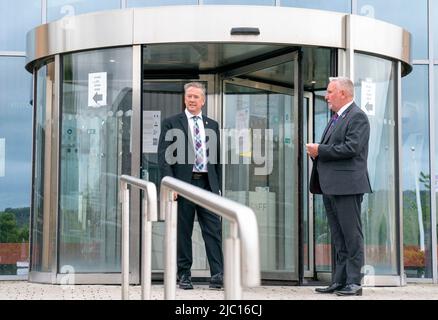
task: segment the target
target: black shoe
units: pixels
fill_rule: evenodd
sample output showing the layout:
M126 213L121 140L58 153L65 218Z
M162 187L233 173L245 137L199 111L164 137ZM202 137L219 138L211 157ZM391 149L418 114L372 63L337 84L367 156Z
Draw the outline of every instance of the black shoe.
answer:
M219 289L223 288L223 275L222 273L218 273L218 274L213 275L210 280L209 288L214 288Z
M324 288L316 288L315 291L319 293L334 293L335 291L340 289L344 287L346 285L344 284L338 283L334 283L329 286Z
M335 293L339 296L361 296L362 294L362 288L360 285L354 284L347 284L346 286L340 289L335 291Z
M193 289L192 281L191 280L191 276L186 274L182 275L181 276L179 282L179 288L186 290Z

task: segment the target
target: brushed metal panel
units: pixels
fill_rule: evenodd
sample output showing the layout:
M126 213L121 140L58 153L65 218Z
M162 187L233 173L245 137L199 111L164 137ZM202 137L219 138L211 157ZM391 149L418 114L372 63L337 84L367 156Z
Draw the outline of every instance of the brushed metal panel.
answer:
M339 13L308 9L277 7L245 6L182 6L180 7L167 7L164 11L161 7L145 8L139 8L134 11L134 44L147 43L203 42L239 42L314 45L333 47L344 47L343 36L343 14ZM230 35L231 29L236 27L258 27L261 35Z
M410 33L398 26L382 21L362 16L352 15L348 16L351 22L351 29L353 37L353 46L355 50L358 50L395 58L409 64L410 62L410 49L411 37Z
M91 49L139 44L180 43L196 42L215 43L244 43L277 44L330 47L346 49L346 19L351 20L351 36L354 41L351 45L356 50L377 54L403 61L406 74L410 72L410 50L411 36L406 30L391 24L366 17L319 10L285 7L208 5L210 6L170 6L114 10L66 17L54 22L42 25L28 32L27 37L27 69L30 70L37 60L61 53ZM231 28L244 27L258 28L261 35L231 35Z

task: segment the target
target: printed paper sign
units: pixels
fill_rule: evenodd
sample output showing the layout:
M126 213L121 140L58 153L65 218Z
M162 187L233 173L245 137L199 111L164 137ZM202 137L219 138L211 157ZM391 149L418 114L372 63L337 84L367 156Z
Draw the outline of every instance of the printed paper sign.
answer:
M143 153L157 153L158 149L158 145L161 128L161 111L143 111Z
M376 89L376 84L369 80L365 81L362 81L361 86L361 107L364 112L368 115L370 115L374 116L375 115L375 111Z
M88 76L88 107L99 107L107 105L107 72L100 72L98 73L90 73Z

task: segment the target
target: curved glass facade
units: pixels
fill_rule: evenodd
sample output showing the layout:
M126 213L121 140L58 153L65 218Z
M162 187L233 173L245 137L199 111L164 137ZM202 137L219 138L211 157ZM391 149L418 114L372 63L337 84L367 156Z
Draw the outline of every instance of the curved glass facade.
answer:
M370 135L368 161L368 169L373 193L365 196L362 205L362 216L365 244L365 273L388 275L394 275L398 273L398 260L399 254L397 237L398 233L397 204L397 152L396 125L398 121L396 111L396 81L397 75L396 62L358 53L355 56L355 99L367 113L370 123ZM374 92L375 106L366 106L367 101L367 90L370 86Z
M428 18L436 16L438 6L434 0L422 0L414 5L407 1L398 0L386 1L361 0L329 1L282 1L244 1L244 4L262 4L303 7L364 15L403 26L414 35L412 47L414 72L402 81L402 103L404 115L410 113L414 104L421 105L425 113L435 119L436 94L438 55L436 36L438 32L435 19ZM427 153L433 153L435 159L438 155L436 144L437 138L430 135L437 132L428 126L430 117L418 119L424 130L421 134L423 141L421 147L418 141L413 144L414 134L408 122L407 130L402 126L401 143L404 149L395 151L402 156L403 208L396 209L404 212L403 232L404 236L405 264L408 278L425 278L437 280L436 245L436 206L430 203L436 198L431 187L427 188L427 178L432 183L436 182L436 169ZM39 0L2 2L0 8L2 30L8 30L0 35L0 67L6 83L13 88L2 85L0 89L0 97L10 96L10 92L14 92L20 101L31 101L31 82L29 75L16 82L10 82L8 74L19 74L24 66L25 32L36 25L74 14L127 7L173 5L197 5L200 1L177 0L173 1L162 0L150 1L133 0L121 1L69 1ZM0 175L0 203L6 204L4 208L0 208L0 215L7 208L11 208L16 221L21 221L19 225L24 226L29 220L29 213L19 213L16 209L25 208L29 211L31 200L30 188L31 172L31 155L20 141L24 136L30 143L31 109L10 108L4 121L17 123L16 116L26 114L26 119L22 120L28 129L15 135L10 127L1 126L0 137L0 174L4 169L4 176ZM26 167L27 176L14 177L12 162ZM10 192L23 196L16 204L7 202ZM17 183L11 184L6 181L12 176ZM406 252L412 252L412 259L406 260ZM323 270L330 270L323 260L321 264ZM424 232L425 253L421 253ZM8 274L4 269L0 269L0 274ZM403 122L412 120L403 116ZM415 249L411 250L412 246L420 248L420 252ZM321 224L321 236L325 229ZM390 222L385 220L379 227ZM2 109L7 104L1 103ZM326 257L330 252L324 251ZM417 170L413 167L417 162ZM420 194L417 198L417 188ZM375 238L379 232L375 231ZM325 237L316 237L321 240ZM11 144L17 148L11 148Z

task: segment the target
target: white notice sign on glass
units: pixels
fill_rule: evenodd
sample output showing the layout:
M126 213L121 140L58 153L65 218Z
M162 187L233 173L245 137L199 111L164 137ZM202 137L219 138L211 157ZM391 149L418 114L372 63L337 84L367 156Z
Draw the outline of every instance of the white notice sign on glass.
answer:
M5 175L5 138L0 138L0 177L4 177Z
M158 145L161 128L161 111L143 111L143 153L157 153L158 149Z
M92 73L88 74L88 106L98 108L96 107L107 106L107 72L100 72L98 73Z
M375 115L375 111L376 89L376 84L371 81L372 80L367 79L367 81L362 81L361 84L361 108L367 115L371 115L373 116Z

